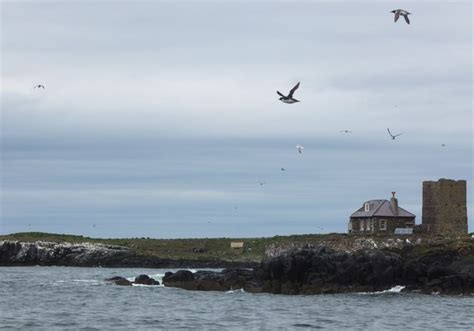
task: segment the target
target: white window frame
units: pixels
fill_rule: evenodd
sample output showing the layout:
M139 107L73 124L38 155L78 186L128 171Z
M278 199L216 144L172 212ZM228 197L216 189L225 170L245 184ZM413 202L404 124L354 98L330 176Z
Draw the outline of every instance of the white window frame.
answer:
M360 231L364 231L365 227L365 220L363 219L361 220L360 221Z
M379 229L384 231L387 230L387 220L383 219L382 219L380 220L379 221Z
M369 203L365 203L364 206L364 210L365 212L370 211L370 204Z

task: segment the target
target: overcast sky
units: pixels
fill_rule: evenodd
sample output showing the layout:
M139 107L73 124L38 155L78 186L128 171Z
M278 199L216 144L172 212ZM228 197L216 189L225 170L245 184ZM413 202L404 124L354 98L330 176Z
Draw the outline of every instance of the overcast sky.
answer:
M1 208L0 233L39 231L80 234L99 237L245 237L305 233L346 232L349 215L369 199L388 199L395 190L401 206L417 215L417 223L421 223L422 181L442 178L467 179L470 231L474 231L473 208L472 1L158 1L1 1ZM302 84L294 95L302 102L290 105L279 102L276 89L285 93L300 80ZM395 25L391 10L400 7L412 12L410 26L401 18ZM386 128L403 135L392 141ZM301 156L295 149L298 143L306 148ZM35 84L44 84L46 90L34 89ZM353 130L352 134L339 133L343 129Z

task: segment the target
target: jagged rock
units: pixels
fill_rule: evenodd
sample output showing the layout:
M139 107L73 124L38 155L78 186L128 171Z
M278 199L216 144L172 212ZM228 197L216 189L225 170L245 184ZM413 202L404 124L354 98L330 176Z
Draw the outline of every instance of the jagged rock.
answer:
M190 290L219 291L225 291L235 289L243 288L251 283L253 279L253 273L251 270L232 268L230 269L225 269L221 272L205 271L198 271L194 273L187 270L180 270L175 273L167 272L163 278L163 285L171 287L177 287Z
M407 290L413 291L417 290L427 293L438 292L448 294L465 294L474 293L474 273L456 271L460 270L470 270L474 263L473 259L456 260L456 264L452 264L453 256L449 251L445 255L427 256L405 260L398 254L381 250L364 250L351 253L338 252L325 247L296 250L265 260L253 271L241 269L226 269L220 272L204 271L199 271L195 273L185 270L181 270L175 273L167 273L163 279L164 286L177 287L192 290L207 290L224 291L232 289L242 288L249 292L263 292L281 294L310 294L356 292L369 292L386 290L398 285L406 286Z
M136 277L133 283L135 284L150 285L160 285L160 283L154 279L146 275L141 275L137 277Z

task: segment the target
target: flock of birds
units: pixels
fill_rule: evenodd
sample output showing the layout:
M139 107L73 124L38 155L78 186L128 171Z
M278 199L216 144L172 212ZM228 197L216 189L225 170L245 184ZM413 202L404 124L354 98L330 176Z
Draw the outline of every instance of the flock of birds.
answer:
M294 98L294 94L300 85L299 81L289 92L286 96L278 90L277 93L280 97L279 100L287 104L291 104L295 103L300 102L298 99ZM407 11L402 9L397 9L390 12L394 13L394 22L397 22L400 16L403 16L407 24L411 24L408 16L412 14ZM404 133L392 134L389 128L387 128L388 133L393 141L399 136ZM302 145L298 144L296 148L299 154L303 153L304 148ZM349 134L353 132L347 129L339 131L342 133ZM264 184L263 182L260 182L260 186ZM281 168L282 171L285 171L285 168ZM441 146L445 146L444 144Z
M295 91L301 86L299 81L294 87L290 89L289 93L286 95L279 91L276 92L280 96L279 100L284 103L289 104L293 104L301 101L294 97ZM412 14L404 9L396 9L391 11L394 15L394 21L395 23L399 20L400 16L403 16L407 24L410 24L410 20L408 16ZM394 140L398 137L402 135L404 132L395 134L390 131L390 128L387 128L387 131L391 139ZM303 153L304 148L301 144L297 144L296 148L299 154ZM351 130L344 129L339 131L340 132L346 134L352 134ZM260 181L260 185L263 186L267 182L263 181ZM286 171L286 168L281 167L281 171ZM441 144L442 148L446 146L446 144Z
M294 95L296 91L300 86L300 82L291 88L288 94L286 95L277 90L277 94L280 96L279 100L286 104L292 104L300 102L300 100L296 99ZM397 22L401 16L403 16L407 24L411 24L408 15L411 15L411 13L403 9L396 9L391 11L394 15L394 22ZM404 133L393 134L390 130L390 128L387 128L387 131L391 139L394 140L398 137ZM304 150L304 146L297 144L296 149L299 154L302 154ZM40 89L44 90L45 86L42 84L38 84L33 87L36 89ZM341 133L348 134L352 134L352 130L343 129L345 130L340 130ZM262 180L258 183L262 186L266 184L266 181ZM286 171L286 168L282 167L279 169L283 172ZM444 147L447 145L443 144L440 146Z
M295 91L301 86L299 81L289 92L286 96L278 90L277 93L280 97L279 100L287 104L291 104L301 102L293 97ZM412 14L407 11L402 9L396 9L391 11L394 15L394 22L397 22L400 16L403 16L407 24L411 24L408 16ZM389 128L387 128L388 133L393 141L399 136L404 133L392 134ZM298 144L296 148L299 154L302 154L304 148L302 145ZM347 129L339 131L342 133L349 134L353 132ZM285 171L285 168L281 168L282 171ZM442 144L443 148L446 144Z

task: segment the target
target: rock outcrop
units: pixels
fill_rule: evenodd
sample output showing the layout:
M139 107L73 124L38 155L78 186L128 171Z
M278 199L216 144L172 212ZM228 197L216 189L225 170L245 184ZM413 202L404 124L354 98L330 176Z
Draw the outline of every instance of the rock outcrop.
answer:
M32 243L28 242L10 241L0 241L0 266L16 266L39 265L49 266L53 265L62 266L93 267L134 267L157 268L176 268L185 267L218 268L228 266L242 265L247 266L247 263L235 263L224 261L188 260L180 260L166 259L154 256L146 256L137 254L135 251L126 247L93 243L81 243L75 244L37 241Z
M114 276L116 277L113 277L106 279L105 280L110 282L116 285L123 286L132 286L132 282L123 277L119 276Z
M253 279L253 270L241 269L231 268L233 269L225 269L221 272L205 271L198 271L194 273L187 270L180 270L175 273L167 272L163 278L163 284L170 287L177 287L190 290L221 291L244 288L249 286Z
M137 277L136 277L133 283L135 284L148 285L160 285L160 283L154 279L149 277L148 275L141 275Z
M221 272L202 271L194 273L182 270L175 273L167 273L163 279L164 286L177 287L190 290L209 290L224 291L241 288L249 292L262 292L280 294L311 294L357 292L371 292L387 290L397 285L403 285L408 290L429 293L437 292L447 294L474 294L474 259L453 255L452 252L435 256L425 256L414 258L406 258L399 254L382 250L364 250L351 253L335 251L324 246L311 249L303 249L287 252L277 257L266 259L256 268L252 271L241 269L226 269Z

